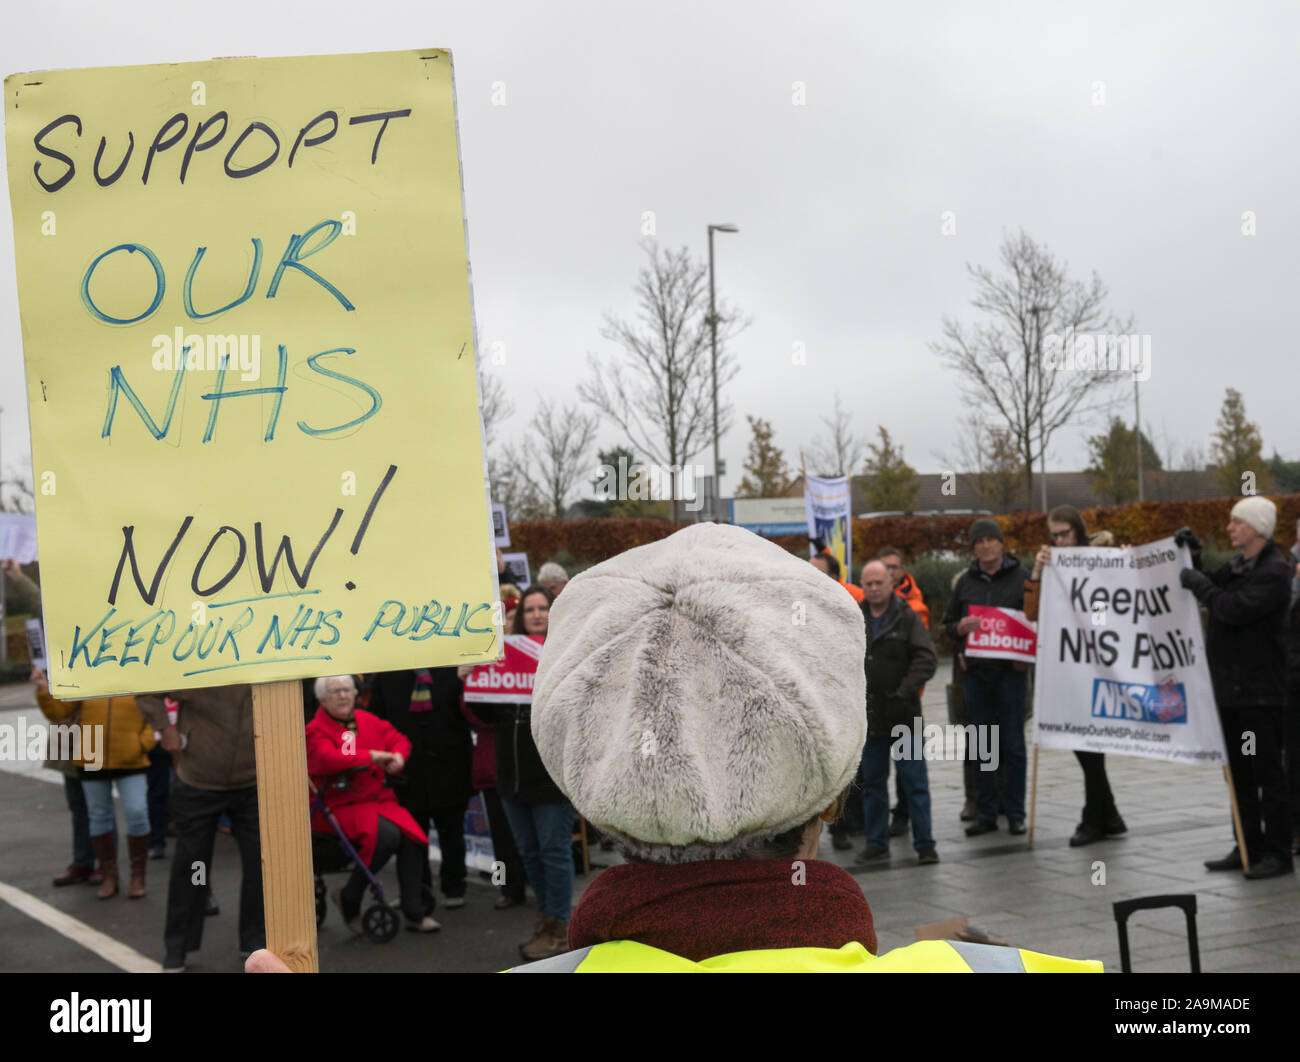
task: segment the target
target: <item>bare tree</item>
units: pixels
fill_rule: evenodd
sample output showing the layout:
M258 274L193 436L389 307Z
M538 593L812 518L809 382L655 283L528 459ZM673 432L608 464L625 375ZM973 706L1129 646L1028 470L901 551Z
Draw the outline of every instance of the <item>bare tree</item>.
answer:
M707 266L693 262L687 250L662 251L653 243L645 244L649 264L641 270L635 290L639 305L637 321L628 322L606 314L602 337L622 348L626 360L622 364L589 356L593 379L578 388L582 399L611 417L638 452L670 471L673 484L671 510L674 521L679 517L680 468L712 441L713 393ZM719 307L717 318L718 347L719 435L725 434L731 424L731 406L721 399L721 390L739 371L724 345L743 327L735 316Z
M866 442L854 434L851 427L852 415L842 408L839 394L835 398L833 418L819 418L828 430L827 436L818 436L808 449L806 460L814 475L830 478L855 475L866 453Z
M542 399L529 427L529 440L521 452L510 447L507 451L509 464L517 470L525 485L547 505L550 515L557 519L564 518L566 502L576 486L585 481L593 467L589 453L595 438L598 421L594 414L584 413L576 406L565 406L557 412L551 402Z
M514 406L507 396L501 377L495 373L485 373L480 365L478 372L479 395L485 445L490 447L496 430L502 422L514 414Z
M11 472L6 476L0 470L0 511L23 513L33 513L35 509L33 482L30 475L25 472L15 473Z
M1006 427L992 426L976 411L961 423L957 437L955 454L940 457L945 465L959 475L967 476L981 506L996 512L1009 512L1023 487L1023 461L1014 438Z
M544 519L551 515L547 505L529 482L517 462L521 460L513 448L506 447L501 457L489 457L487 464L492 501L505 506L507 519L513 521Z
M1003 271L999 276L985 266L966 266L977 288L972 305L987 316L984 322L968 328L952 318L943 318L943 340L930 348L960 375L964 396L1006 426L1023 461L1027 504L1032 505L1033 466L1046 449L1053 434L1074 417L1110 407L1109 391L1123 376L1103 363L1101 368L1068 368L1050 365L1051 337L1064 344L1077 336L1128 334L1132 321L1120 323L1105 307L1108 291L1095 271L1088 284L1069 278L1065 266L1023 232L1004 238L1000 253Z
M1205 470L1208 466L1204 449L1194 444L1190 444L1183 449L1179 467L1184 470L1195 471Z

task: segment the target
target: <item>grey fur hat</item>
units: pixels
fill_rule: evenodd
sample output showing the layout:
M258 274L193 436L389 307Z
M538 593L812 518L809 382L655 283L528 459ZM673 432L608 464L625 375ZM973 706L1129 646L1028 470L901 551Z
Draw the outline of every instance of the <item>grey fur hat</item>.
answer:
M656 543L627 551L574 577L554 604L533 690L532 733L549 774L587 820L620 839L631 856L660 863L735 858L756 843L802 824L827 808L854 778L866 736L864 653L865 627L861 610L842 586L805 561L742 528L705 523L686 528Z

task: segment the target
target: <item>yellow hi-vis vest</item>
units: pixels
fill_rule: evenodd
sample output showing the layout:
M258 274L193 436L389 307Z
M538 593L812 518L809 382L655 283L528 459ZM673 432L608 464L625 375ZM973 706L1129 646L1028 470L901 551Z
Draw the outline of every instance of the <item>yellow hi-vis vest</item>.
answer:
M861 943L851 942L838 949L812 947L756 950L724 954L696 962L650 946L631 941L617 941L594 945L511 969L516 973L574 972L593 973L642 972L665 973L704 972L915 973L993 972L1010 973L1103 973L1101 961L1067 959L1010 947L949 941L921 941L874 957Z

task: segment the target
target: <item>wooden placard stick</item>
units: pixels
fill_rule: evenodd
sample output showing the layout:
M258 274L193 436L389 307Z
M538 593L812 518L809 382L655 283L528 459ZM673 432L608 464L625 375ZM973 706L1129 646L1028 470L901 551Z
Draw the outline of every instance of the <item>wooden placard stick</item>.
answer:
M1223 769L1229 792L1234 825L1244 872L1249 872L1251 868L1249 855L1244 833L1230 767L1226 762Z
M266 937L267 947L294 972L318 972L314 884L309 821L309 796L301 681L295 680L252 685L254 730Z

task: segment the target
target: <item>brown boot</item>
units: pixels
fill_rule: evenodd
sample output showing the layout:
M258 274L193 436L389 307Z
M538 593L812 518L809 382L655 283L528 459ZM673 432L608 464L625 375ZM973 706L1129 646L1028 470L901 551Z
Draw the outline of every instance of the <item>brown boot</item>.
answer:
M539 912L535 918L529 938L518 945L521 954L537 940L543 929L547 918Z
M567 937L567 923L562 923L552 917L546 916L541 931L535 939L520 950L525 959L532 961L549 958L569 951Z
M116 895L120 885L115 856L114 834L111 832L90 837L103 880L97 894L98 899L107 899Z
M130 881L127 894L130 899L140 898L146 896L146 864L148 856L149 834L137 836L128 836L127 840L130 857Z

